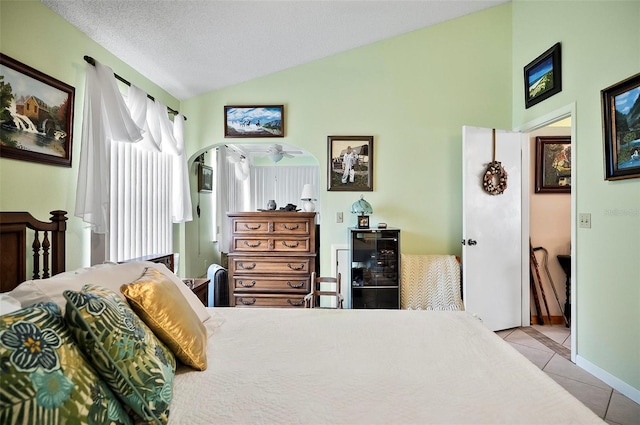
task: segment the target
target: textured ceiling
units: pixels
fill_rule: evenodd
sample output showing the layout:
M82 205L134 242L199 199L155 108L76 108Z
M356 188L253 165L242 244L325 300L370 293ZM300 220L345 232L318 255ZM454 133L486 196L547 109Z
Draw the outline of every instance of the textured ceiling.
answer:
M503 3L510 0L422 0L414 1L392 0L381 1L369 0L299 0L295 1L269 0L242 1L190 0L41 0L44 4L130 66L180 100L184 100L213 90L225 87L408 32Z

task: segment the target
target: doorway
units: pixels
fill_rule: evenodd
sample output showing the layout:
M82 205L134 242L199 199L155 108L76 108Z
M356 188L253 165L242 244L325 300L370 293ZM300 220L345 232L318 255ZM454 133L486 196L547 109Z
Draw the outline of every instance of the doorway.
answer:
M523 194L523 224L527 222L533 248L543 247L546 251L547 263L560 303L556 299L555 294L543 265L545 253L541 248L535 252L539 265L539 269L551 320L555 324L564 324L563 314L566 307L565 303L568 292L570 305L571 359L575 363L577 342L576 338L577 330L575 301L577 292L575 240L577 227L576 198L576 165L577 149L575 129L575 104L570 104L526 124L517 130L530 134L528 148L523 150L523 166L528 164L530 183ZM569 158L571 170L569 179L571 186L570 193L535 193L536 151L536 138L546 136L570 136L571 146ZM558 259L557 255L568 255L571 276L569 281ZM523 309L528 308L533 314L537 310L532 296L523 297ZM529 281L523 277L523 290L529 292ZM523 264L529 264L529 252L523 254ZM542 300L540 307L546 317L547 311Z

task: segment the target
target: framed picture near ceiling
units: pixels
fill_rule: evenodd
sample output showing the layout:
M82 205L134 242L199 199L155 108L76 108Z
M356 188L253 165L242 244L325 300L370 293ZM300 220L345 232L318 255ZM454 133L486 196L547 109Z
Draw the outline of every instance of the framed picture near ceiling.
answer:
M535 174L535 193L571 193L571 140L570 136L546 136L544 137L536 137Z
M275 137L284 137L284 105L264 105L262 106L224 106L224 120L225 124L224 133L224 137L229 138L252 138Z
M605 180L615 180L640 177L640 74L636 74L601 91L602 101L605 167Z
M525 107L528 108L558 93L562 90L561 68L561 53L560 42L556 44L543 53L530 63L524 67L524 85Z
M75 88L7 56L0 53L0 156L19 160L71 167L73 118Z
M328 179L328 191L373 191L373 136L328 136L328 157L327 161Z

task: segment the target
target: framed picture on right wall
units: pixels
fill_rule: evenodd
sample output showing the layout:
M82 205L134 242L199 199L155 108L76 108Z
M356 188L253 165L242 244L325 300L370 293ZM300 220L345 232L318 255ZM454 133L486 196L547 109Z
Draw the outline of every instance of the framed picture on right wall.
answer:
M601 91L602 99L603 127L605 166L605 180L616 180L640 177L640 74L636 74Z

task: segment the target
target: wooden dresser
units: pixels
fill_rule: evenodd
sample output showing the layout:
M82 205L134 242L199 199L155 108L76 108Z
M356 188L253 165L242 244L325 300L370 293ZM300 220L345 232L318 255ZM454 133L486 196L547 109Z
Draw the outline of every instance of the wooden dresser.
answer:
M228 260L230 306L245 307L304 307L304 296L310 292L310 276L316 265L316 238L315 213L274 211L276 212L244 212L227 214L230 221L230 242Z

